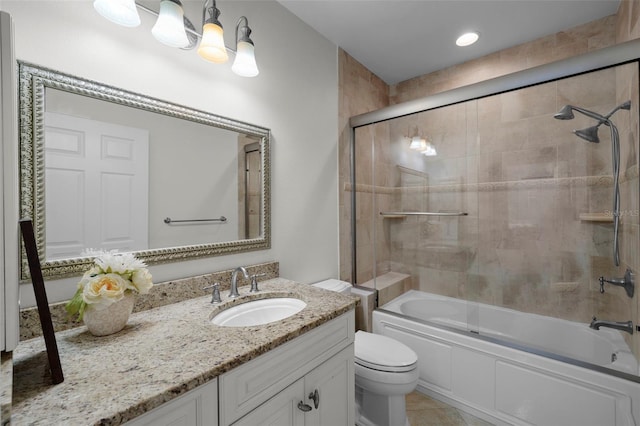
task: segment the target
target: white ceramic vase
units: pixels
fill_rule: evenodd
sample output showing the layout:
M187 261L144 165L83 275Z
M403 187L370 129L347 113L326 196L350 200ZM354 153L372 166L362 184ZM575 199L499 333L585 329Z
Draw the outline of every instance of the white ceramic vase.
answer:
M121 300L111 304L107 308L99 310L88 306L83 315L83 320L89 331L96 336L106 336L118 332L124 328L133 309L135 298L134 294L128 291Z

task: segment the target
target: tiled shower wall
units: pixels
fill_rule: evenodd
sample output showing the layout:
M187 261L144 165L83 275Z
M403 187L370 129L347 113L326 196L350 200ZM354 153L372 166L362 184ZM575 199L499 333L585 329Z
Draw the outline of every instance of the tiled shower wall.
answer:
M635 38L640 35L639 15L640 1L623 1L617 14L585 25L490 55L486 57L389 87L345 53L340 51L341 108L340 179L343 196L341 202L341 278L351 280L349 210L350 188L349 184L348 117L377 109L390 104L420 97L546 63ZM376 274L403 267L392 259L390 247L401 238L388 231L395 225L392 218L386 226L381 219L372 227L374 215L398 202L399 194L388 188L397 184L398 179L423 179L405 171L380 172L393 169L393 164L384 164L381 155L376 157L357 155L358 182L371 182L375 170L375 182L383 188L365 185L358 189L358 283L373 277L373 253L377 254ZM637 128L637 123L618 122L623 145L622 172L625 176L622 186L622 199L630 204L623 207L621 242L623 261L638 268L638 250L639 230L637 212L638 207L637 140L630 140L630 129ZM467 288L470 297L488 301L498 299L519 305L534 305L539 293L534 285L524 293L513 291L518 282L517 273L505 274L501 282L507 282L500 288L489 287L479 271L478 256L496 256L495 252L467 251L464 244L459 244L446 255L427 256L427 268L442 261L463 262L476 274ZM542 190L535 197L532 190L517 192L505 206L505 191L498 186L492 191L479 191L474 199L468 195L462 198L467 209L498 209L487 198L491 195L503 199L502 206L513 210L515 217L526 218L527 212L523 200L532 203L575 194L577 205L589 208L602 205L596 197L609 197L610 188L591 185L588 196L574 185L573 192L550 194ZM584 262L567 255L560 259L548 259L546 265L557 279L547 284L548 289L554 288L555 300L544 308L554 312L567 305L561 300L576 297L567 292L582 275ZM574 315L582 317L594 308L599 313L611 310L611 320L626 320L628 313L638 322L639 299L636 295L631 302L618 297L617 289L608 289L604 296L596 297L592 283L577 288L593 296L588 308ZM569 178L571 171L571 149L587 149L574 141L550 149L541 147L537 155L539 164L551 165L554 153L559 158L555 161L554 178ZM499 169L489 166L477 169L472 160L466 160L465 180L446 185L489 184ZM525 164L530 159L525 148L521 154L509 154L518 166L499 171L506 178L527 178L521 173L533 173L537 166ZM451 234L453 228L461 240L485 244L484 237L474 232L478 228L470 219L465 226L438 225ZM373 136L373 132L392 132L383 125L376 129L370 128L358 130L369 135L358 134L358 141L368 141L360 149L374 149L379 153L386 149L381 139ZM577 222L575 226L601 226L602 232L595 232L597 250L607 250L607 226ZM508 232L515 239L527 240L533 231L524 224L515 223ZM616 99L625 99L630 79L624 71L618 77ZM485 148L480 143L478 159L489 165L497 161L489 143ZM592 262L590 276L609 270L613 275L620 272L607 269L607 253L603 253L603 266L597 259ZM432 193L416 199L431 208L436 201ZM519 259L528 264L522 271L535 270L541 266L527 257ZM593 163L594 168L607 166L610 162L606 146L601 156L601 165ZM490 105L466 105L481 114L490 112ZM423 225L413 230L424 234L443 231ZM540 126L540 131L546 134L548 127L562 124L553 120ZM499 267L496 263L488 262L483 274L491 275L490 267ZM635 334L634 344L636 353L640 353L640 341ZM502 261L518 262L517 258L506 259L503 252ZM437 182L433 176L426 179L432 184ZM556 211L563 206L558 199ZM467 113L467 126L472 122ZM637 109L633 109L633 116L637 118ZM601 238L603 245L597 244L597 238ZM553 105L554 111L563 105ZM568 159L563 163L561 155Z
M622 277L627 266L637 269L637 251L630 247L631 235L638 222L637 139L637 91L631 93L628 82L639 80L636 63L409 116L374 125L376 137L387 137L385 160L376 161L374 192L387 211L466 212L468 216L419 218L413 217L376 218L376 239L389 247L379 250L378 273L388 270L409 274L413 280L413 287L424 291L576 321L589 322L592 316L619 321L637 319L634 303L622 290L607 285L605 294L599 294L598 276ZM571 104L606 113L625 100L632 100L632 111L620 111L613 116L622 136L622 203L621 250L623 266L616 268L613 262L613 226L611 221L599 222L612 210L613 200L611 145L608 127L600 127L600 144L589 143L572 135L572 129L595 125L594 121L578 114L573 121L554 120L553 115L562 105ZM426 157L408 148L407 130L416 128L436 146L438 156ZM617 90L617 82L622 82L625 90ZM384 129L389 130L387 135L376 135Z

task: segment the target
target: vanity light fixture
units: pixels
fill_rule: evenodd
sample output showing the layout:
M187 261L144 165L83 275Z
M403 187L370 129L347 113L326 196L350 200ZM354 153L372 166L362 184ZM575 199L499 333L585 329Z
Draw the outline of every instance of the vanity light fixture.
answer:
M227 47L224 42L222 25L218 19L220 13L215 0L204 0L202 18L202 34L196 31L194 26L184 14L180 0L160 0L160 11L156 11L132 0L94 0L94 7L98 13L110 21L123 26L134 27L141 24L137 8L158 17L152 29L152 33L155 38L166 45L187 50L195 48L199 39L201 40L197 50L198 55L208 61L219 63L227 62L228 58L227 50L235 54L235 58L232 68L233 72L244 77L253 77L258 75L259 71L255 59L254 44L250 37L251 31L246 17L242 16L238 21L235 34L236 50Z
M470 46L471 45L475 43L479 38L479 34L476 32L467 32L458 37L456 41L456 45L462 47Z

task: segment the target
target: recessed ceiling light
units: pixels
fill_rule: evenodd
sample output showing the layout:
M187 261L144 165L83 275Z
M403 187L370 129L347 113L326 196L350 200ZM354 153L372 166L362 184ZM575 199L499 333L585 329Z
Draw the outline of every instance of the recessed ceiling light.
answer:
M463 47L471 45L475 43L479 38L479 37L478 33L474 32L467 32L469 33L462 34L456 41L456 45Z

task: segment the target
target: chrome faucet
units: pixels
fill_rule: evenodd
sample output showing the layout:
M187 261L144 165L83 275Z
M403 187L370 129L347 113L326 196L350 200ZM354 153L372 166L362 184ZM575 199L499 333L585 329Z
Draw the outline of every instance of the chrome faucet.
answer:
M611 321L599 320L594 316L589 326L593 329L597 330L601 327L606 327L615 329L623 331L633 335L633 325L632 321L622 322L615 322Z
M237 288L237 276L238 272L242 272L243 276L244 274L245 279L249 279L249 275L247 271L244 267L238 267L233 271L231 281L231 286L229 296L231 298L235 298L239 296L239 294Z
M634 283L634 275L630 269L627 269L623 278L619 279L611 278L606 278L602 276L599 278L600 286L600 293L604 293L604 284L606 283L614 285L623 287L630 298L633 298L635 288Z

